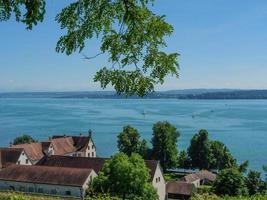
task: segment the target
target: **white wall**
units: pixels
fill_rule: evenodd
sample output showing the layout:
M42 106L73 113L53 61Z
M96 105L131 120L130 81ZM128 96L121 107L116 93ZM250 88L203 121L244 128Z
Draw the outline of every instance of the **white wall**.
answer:
M95 177L98 175L93 171L92 171L84 183L81 187L65 186L56 185L42 184L38 184L23 182L10 181L0 180L0 190L10 190L12 185L13 188L14 186L14 190L17 191L26 192L41 193L45 194L52 195L69 196L65 193L68 191L72 192L70 196L81 197L82 195L88 187L88 183ZM37 189L42 188L43 192L41 192ZM53 192L57 191L56 192L56 193Z
M16 164L21 165L32 165L32 163L30 159L28 157L24 150L23 150Z
M90 140L86 149L85 153L85 157L96 157L96 149L91 139Z
M165 199L166 191L165 184L166 186L162 171L159 164L158 164L156 169L155 174L153 178L152 184L156 189L159 196L159 198L160 200L164 200Z
M0 180L0 190L10 190L12 185L12 188L13 186L15 191L39 193L54 195L67 196L65 192L70 191L72 196L80 197L81 195L82 188L81 187L61 186L57 185L37 184L21 182L7 181ZM43 192L41 192L40 193L39 188L42 188ZM56 191L56 194L52 192L54 191L52 190Z

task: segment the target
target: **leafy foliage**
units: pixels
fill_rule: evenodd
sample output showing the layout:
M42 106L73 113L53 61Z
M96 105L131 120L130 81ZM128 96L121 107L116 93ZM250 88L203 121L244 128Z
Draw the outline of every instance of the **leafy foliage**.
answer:
M159 160L164 172L167 170L165 169L176 167L178 162L178 156L177 141L180 134L176 129L175 126L172 125L168 122L157 122L153 127L153 136L151 142L153 147L152 148L152 155L154 159Z
M9 20L13 12L15 15L16 21L26 24L27 28L28 29L32 29L34 25L35 25L39 22L42 22L44 18L45 10L45 0L0 0L0 21L4 21Z
M88 39L97 38L101 40L100 53L90 58L103 54L107 55L110 66L103 66L96 74L94 78L94 82L100 82L102 89L106 88L110 83L119 94L136 95L142 96L153 91L156 84L163 84L165 76L170 75L178 76L178 72L179 66L177 61L178 57L178 53L167 53L162 50L166 46L165 37L171 35L173 31L173 27L165 21L165 17L157 15L150 10L149 6L153 5L154 0L113 0L109 1L105 0L76 0L63 9L56 17L56 21L60 24L61 28L66 30L66 35L61 36L58 41L56 47L56 51L69 55L77 51L81 52L84 48ZM16 16L16 20L26 24L28 29L30 29L39 22L43 21L45 10L45 0L0 0L0 21L9 20L13 12ZM23 10L25 12L22 16Z
M238 170L242 173L246 173L249 165L249 161L247 160L245 161L238 166Z
M218 141L210 141L210 145L213 157L213 163L211 164L211 168L214 169L221 169L228 168L236 166L236 161L232 155L231 154L229 150L222 142Z
M241 195L247 195L247 188L245 182L245 178L243 174L236 168L229 168L221 170L214 184L214 189L217 194L222 195L236 196Z
M191 167L191 163L187 153L185 150L182 150L179 155L178 160L178 167L180 168L189 169Z
M209 140L207 130L201 129L198 134L195 134L191 140L190 145L188 149L188 155L190 162L192 168L205 169L222 169L226 168L235 167L237 166L236 161L231 154L229 150L222 142L218 141L213 141Z
M189 156L191 161L191 165L193 168L206 169L210 169L213 161L213 157L210 143L208 137L208 133L206 130L202 129L203 130L200 130L198 134L195 134L191 140L190 145L188 149L188 156Z
M251 172L250 170L247 176L246 183L248 190L248 191L250 195L254 195L258 193L262 193L263 191L267 189L264 182L261 178L261 173L256 171L251 170Z
M194 194L196 195L190 198L192 200L265 200L267 199L267 195L263 194L259 194L252 196L238 196L234 197L230 196L221 196L223 197L217 196L213 194L205 193L207 194L200 194L202 195L196 194Z
M14 139L13 144L13 145L22 144L29 143L38 142L35 140L29 135L24 134L24 135L18 137Z
M173 27L169 24L165 22L164 16L159 16L153 13L147 6L155 0L115 0L111 1L101 0L85 0L72 3L61 11L56 18L62 29L67 29L67 34L59 38L56 49L59 52L64 52L68 55L76 51L80 52L84 49L86 40L95 37L100 38L102 43L100 48L101 54L107 53L108 57L108 61L111 63L111 67L104 67L96 73L94 81L99 81L102 88L106 88L108 84L111 84L119 94L124 92L127 96L136 94L142 96L154 90L154 85L159 83L162 84L166 76L170 74L178 77L178 72L177 53L168 54L160 50L167 45L164 40L164 36L169 36L173 31Z
M93 184L93 191L100 193L108 193L115 196L118 196L123 199L129 199L150 200L154 200L158 199L158 195L157 195L156 191L150 183L149 184L150 177L148 169L145 164L143 159L137 154L133 154L129 157L123 153L119 153L114 155L111 159L107 160L102 170L100 171L99 176L94 179Z
M263 166L262 168L265 173L265 180L267 183L267 165Z
M140 136L137 130L137 129L134 128L128 125L128 126L123 127L123 131L118 135L118 145L119 151L124 153L128 155L129 156L133 153L137 153L143 157L146 155L147 149L147 145L145 140L140 140Z

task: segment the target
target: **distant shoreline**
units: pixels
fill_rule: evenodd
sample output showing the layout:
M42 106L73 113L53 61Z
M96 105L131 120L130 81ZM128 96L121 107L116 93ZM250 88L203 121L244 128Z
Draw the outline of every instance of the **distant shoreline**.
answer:
M240 100L263 100L267 99L267 90L245 90L217 89L198 89L194 90L190 89L188 90L176 90L156 92L147 95L142 98L137 96L127 97L123 95L119 95L114 92L107 91L93 92L12 92L0 93L0 98L46 98L69 99L127 99L125 98L132 99L182 99L187 100L185 99L208 100L225 100L229 99L235 100L233 99Z

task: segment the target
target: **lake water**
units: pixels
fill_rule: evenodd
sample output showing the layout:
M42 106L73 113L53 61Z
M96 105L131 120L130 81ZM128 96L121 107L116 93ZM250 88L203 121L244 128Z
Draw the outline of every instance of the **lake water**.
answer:
M246 160L250 160L250 168L261 170L262 165L267 164L267 100L185 100L165 99L157 100L151 99L147 100L119 99L56 99L48 98L44 99L34 98L30 99L20 98L13 99L0 99L0 145L5 146L17 136L23 133L29 134L39 140L44 140L54 134L77 134L85 132L89 129L93 129L93 137L97 147L97 152L99 156L109 156L117 150L116 145L117 134L121 131L123 126L130 124L138 129L142 137L150 141L152 133L152 126L154 122L166 120L174 124L181 133L178 144L179 149L186 149L191 138L198 130L204 128L209 131L210 138L219 140L225 143L239 162Z

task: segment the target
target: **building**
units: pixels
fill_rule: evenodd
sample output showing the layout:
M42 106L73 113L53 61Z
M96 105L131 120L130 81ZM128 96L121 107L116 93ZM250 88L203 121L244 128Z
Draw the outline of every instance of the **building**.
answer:
M107 160L107 158L94 158L77 157L57 156L46 156L37 163L37 165L42 166L54 166L59 167L78 168L87 169L91 168L98 174L99 172L102 168L104 164L105 160ZM150 172L151 182L154 187L155 187L160 198L160 200L164 200L165 198L165 182L164 178L159 162L154 160L145 160L145 163L148 168Z
M66 156L89 157L96 157L96 149L90 133L89 132L89 136L64 136L66 135L58 136L54 136L47 141L27 144L12 145L11 148L16 148L24 149L30 160L34 165L36 163L46 155L62 155Z
M82 169L70 168L58 167L36 166L14 165L4 169L0 173L0 190L6 190L17 191L31 193L39 193L51 195L82 197L84 200L85 191L88 187L88 183L97 175L92 169Z
M201 185L211 185L216 179L216 177L217 175L209 171L205 170L201 170L198 172L193 174L189 174L183 177L181 180L185 182L194 184L196 186L194 187L199 187Z
M32 165L32 163L28 156L24 150L25 149L19 148L0 148L0 170L4 168L6 168L13 165Z
M190 183L187 183L183 181L171 181L166 184L166 196L167 200L175 200L177 199L182 200L186 200L190 199L190 198L194 192L195 188L194 184Z

